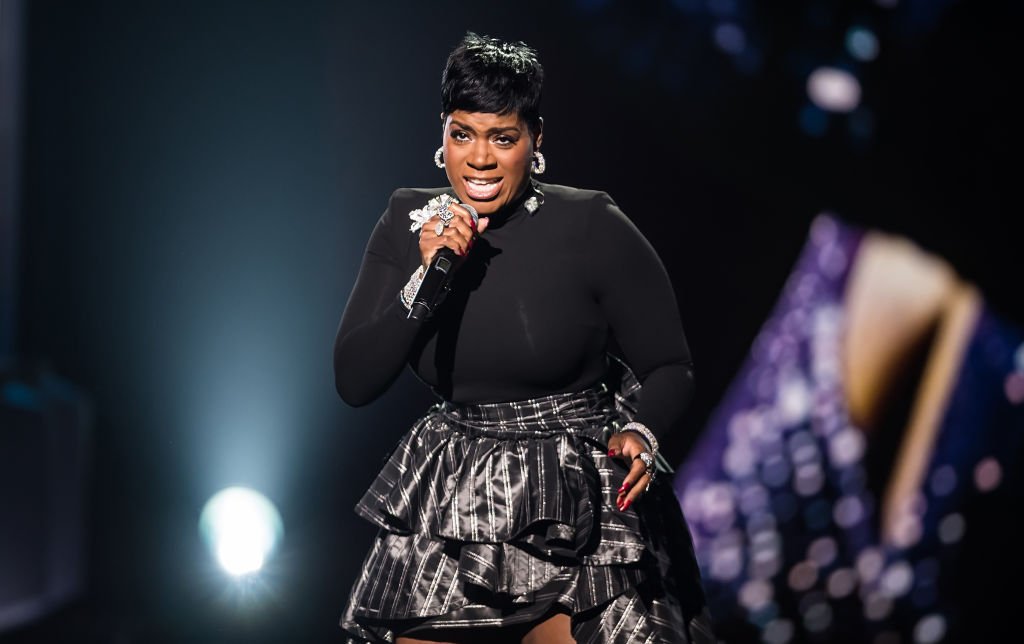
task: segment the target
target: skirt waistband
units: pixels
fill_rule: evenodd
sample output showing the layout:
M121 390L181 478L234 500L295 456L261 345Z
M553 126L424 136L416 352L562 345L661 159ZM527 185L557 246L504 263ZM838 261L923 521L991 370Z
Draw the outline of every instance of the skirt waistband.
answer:
M558 394L518 401L463 405L447 402L441 403L432 408L432 412L441 416L456 431L473 435L491 435L502 438L547 436L557 433L573 433L586 429L593 431L595 425L602 426L617 418L613 396L604 383L582 391Z

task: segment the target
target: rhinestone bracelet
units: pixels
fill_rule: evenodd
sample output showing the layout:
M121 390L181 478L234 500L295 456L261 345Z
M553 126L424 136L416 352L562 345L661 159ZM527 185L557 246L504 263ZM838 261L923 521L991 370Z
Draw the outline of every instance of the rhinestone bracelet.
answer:
M400 292L400 300L406 310L410 310L417 292L425 276L425 269L421 264L412 275L407 283Z
M619 433L626 432L633 432L639 434L647 444L653 454L657 454L659 447L658 442L652 431L641 423L634 421L625 424L619 431Z

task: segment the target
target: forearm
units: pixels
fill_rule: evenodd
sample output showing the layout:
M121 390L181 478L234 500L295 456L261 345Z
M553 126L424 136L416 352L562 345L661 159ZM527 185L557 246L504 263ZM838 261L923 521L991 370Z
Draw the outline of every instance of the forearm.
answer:
M665 365L655 369L642 381L642 388L638 395L638 407L636 421L643 423L659 438L663 437L682 417L693 395L695 381L692 364L687 360Z
M406 363L422 323L407 318L407 311L399 300L399 294L417 263L415 255L411 251L409 231L405 222L391 217L394 211L404 212L405 206L396 204L397 190L370 237L357 279L345 308L334 343L333 360L336 389L343 400L353 406L365 405L379 397L397 377Z
M342 324L335 341L333 357L336 389L343 400L354 407L367 404L383 394L400 373L407 361L421 324L407 318L406 311L399 302L396 291L391 302L383 307L378 315L359 324L350 325Z

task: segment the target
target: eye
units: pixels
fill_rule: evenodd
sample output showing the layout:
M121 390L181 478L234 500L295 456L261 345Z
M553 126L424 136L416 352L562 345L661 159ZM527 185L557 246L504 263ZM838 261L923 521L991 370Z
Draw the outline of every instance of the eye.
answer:
M517 139L514 137L506 135L497 135L494 140L499 146L506 147L512 147L517 143Z
M462 142L470 140L468 133L462 130L453 130L450 135L452 139Z

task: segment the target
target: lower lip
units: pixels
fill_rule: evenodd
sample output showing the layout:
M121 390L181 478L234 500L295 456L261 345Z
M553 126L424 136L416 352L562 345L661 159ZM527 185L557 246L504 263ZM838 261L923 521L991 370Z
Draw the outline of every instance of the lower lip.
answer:
M496 182L488 184L476 184L469 181L464 181L467 194L471 199L478 201L484 201L492 199L497 196L500 190L503 180L500 180Z

